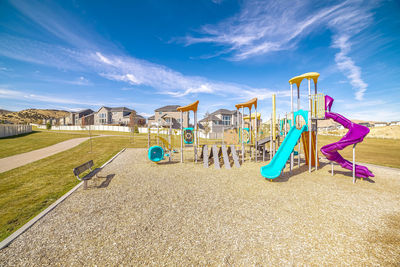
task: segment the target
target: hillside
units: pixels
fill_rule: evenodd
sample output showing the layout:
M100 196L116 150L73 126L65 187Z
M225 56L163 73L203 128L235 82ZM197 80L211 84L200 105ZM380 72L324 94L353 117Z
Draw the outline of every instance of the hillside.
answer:
M10 112L6 113L0 112L0 121L4 121L9 122L16 124L35 123L39 123L44 119L55 118L59 118L67 116L69 112L61 110L43 109L27 109L17 112Z
M12 111L4 110L5 109L0 109L0 114L3 114L12 113Z

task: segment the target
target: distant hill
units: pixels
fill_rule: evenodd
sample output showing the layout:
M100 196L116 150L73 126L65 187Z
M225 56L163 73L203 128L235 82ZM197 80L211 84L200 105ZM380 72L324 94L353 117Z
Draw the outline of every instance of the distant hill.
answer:
M5 110L0 110L0 122L3 121L10 122L16 124L36 123L40 123L43 119L56 118L60 118L69 115L69 112L63 110L43 109L27 109L17 112L12 112Z
M0 109L0 114L3 114L12 113L12 111L4 110L5 109Z

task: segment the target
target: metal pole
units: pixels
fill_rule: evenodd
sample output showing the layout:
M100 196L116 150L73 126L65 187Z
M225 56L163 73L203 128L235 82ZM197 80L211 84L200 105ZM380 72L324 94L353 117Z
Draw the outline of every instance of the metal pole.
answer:
M170 125L169 130L169 141L171 148L171 150L169 152L169 162L171 162L172 150L173 150L172 143L172 136L171 138L172 130L172 118L173 117L169 118L169 125L170 123L169 127Z
M197 111L194 111L194 122L195 126L194 124L195 134L195 145L194 149L195 163L197 163L197 143L198 145L197 134L198 129L197 124Z
M245 154L244 144L243 140L244 126L244 121L243 116L244 118L244 108L242 105L242 109L241 124L241 135L242 151L242 164L244 164Z
M353 147L353 184L354 184L356 180L355 171L356 166L355 161L355 148L357 144L354 144Z
M315 136L316 134L315 141L315 170L319 169L318 168L318 163L317 165L318 161L318 121L316 118L315 123Z
M181 134L180 132L181 139L180 137L181 141L181 163L183 163L183 150L184 152L183 143L183 114L182 110L180 115L181 119L180 117L181 123L180 121L181 125Z
M293 122L293 111L294 113L293 104L293 85L291 82L290 86L291 88L291 112L292 124ZM294 153L293 150L290 156L290 172L291 172L293 168L294 157Z
M333 161L331 161L331 176L335 175L334 174L334 170Z
M308 79L308 84L309 102L309 116L308 123L309 141L309 152L308 150L309 158L309 171L311 174L311 157L312 149L311 144L312 138L311 140L312 128L312 121L311 117L312 113L311 112L312 108L311 93L310 83L310 79Z
M255 156L255 162L259 161L257 160L258 152L257 144L258 132L258 121L257 114L258 116L257 111L257 105L255 108L255 136L254 144Z
M253 141L252 134L252 130L253 126L252 128L251 110L252 106L250 106L249 111L249 117L250 115L249 122L250 122L249 129L249 139L250 147L249 145L250 152L249 157L250 155L250 163L252 159L252 155L253 151L251 151L251 145Z
M301 110L300 109L300 90L298 86L297 91L297 111ZM298 146L298 168L300 168L300 158L301 146L299 141ZM292 123L295 127L296 126L295 123L295 119L293 114L293 119Z
M270 128L270 143L269 141L270 145L270 153L269 151L270 161L272 158L272 141L273 143L272 136L272 124L273 122L272 117L272 113L271 113Z

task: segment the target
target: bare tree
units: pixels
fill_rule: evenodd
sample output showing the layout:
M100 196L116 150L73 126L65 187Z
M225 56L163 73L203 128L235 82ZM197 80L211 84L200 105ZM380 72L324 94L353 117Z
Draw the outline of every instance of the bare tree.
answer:
M90 141L90 153L92 153L92 143L91 134L90 123L87 122L87 119L89 119L85 116L83 116L81 120L81 128L85 129L87 124L88 124L89 139Z
M210 113L207 111L205 114L203 119L202 122L203 127L204 127L205 134L208 138L208 134L211 130L210 124L209 126L211 120L210 117Z
M129 117L129 125L132 136L131 141L131 143L134 143L134 138L135 126L135 122L136 112L132 110L132 111Z

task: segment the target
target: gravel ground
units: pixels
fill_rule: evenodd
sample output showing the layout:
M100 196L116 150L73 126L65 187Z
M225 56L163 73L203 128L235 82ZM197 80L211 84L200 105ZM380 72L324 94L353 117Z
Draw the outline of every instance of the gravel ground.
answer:
M259 169L262 163L247 163L239 169L224 170L206 169L200 164L187 163L155 164L146 160L146 149L128 149L102 171L102 175L110 178L90 181L88 190L80 189L7 247L0 252L0 266L25 265L29 266L46 265L208 265L400 265L400 172L394 169L371 167L376 176L373 181L358 181L354 186L350 172L337 168L334 176L330 176L330 164L309 175L306 167L295 170L293 176L285 175L274 183L260 178Z

